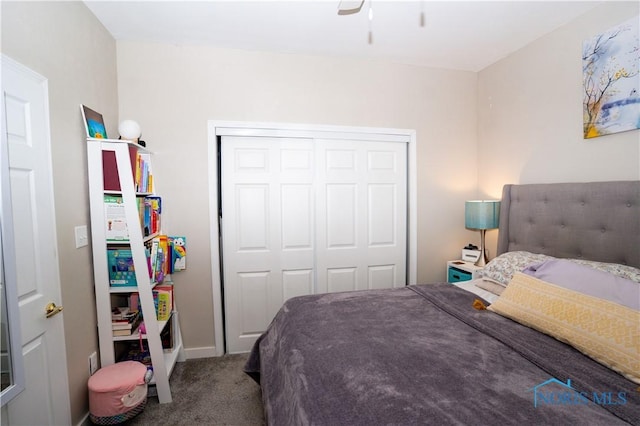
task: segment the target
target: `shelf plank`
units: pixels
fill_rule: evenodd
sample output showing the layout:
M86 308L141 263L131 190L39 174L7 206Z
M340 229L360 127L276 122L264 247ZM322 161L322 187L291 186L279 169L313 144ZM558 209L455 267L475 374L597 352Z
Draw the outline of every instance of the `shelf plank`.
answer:
M130 244L130 240L126 239L128 240L108 240L106 241L108 245L128 245ZM164 235L159 232L155 233L145 237L143 237L143 243L146 242L150 241L154 238L159 236Z
M122 191L112 190L103 190L104 194L111 195L122 195ZM136 197L151 196L156 195L155 193L151 192L136 192Z
M137 286L126 286L118 287L110 286L109 288L109 292L113 294L126 293L138 292L139 290Z
M153 154L148 148L130 140L120 139L109 139L93 138L89 137L85 139L89 142L112 143L124 144L134 146L140 151L144 152L142 153Z

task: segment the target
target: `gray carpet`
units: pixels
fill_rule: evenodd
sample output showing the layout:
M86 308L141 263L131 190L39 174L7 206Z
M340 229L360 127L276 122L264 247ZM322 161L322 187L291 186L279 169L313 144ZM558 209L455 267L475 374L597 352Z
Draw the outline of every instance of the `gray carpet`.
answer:
M128 425L248 425L264 425L260 387L242 371L249 354L241 354L212 358L188 360L177 364L170 379L173 402L159 405L157 397L150 397L143 412L125 424Z

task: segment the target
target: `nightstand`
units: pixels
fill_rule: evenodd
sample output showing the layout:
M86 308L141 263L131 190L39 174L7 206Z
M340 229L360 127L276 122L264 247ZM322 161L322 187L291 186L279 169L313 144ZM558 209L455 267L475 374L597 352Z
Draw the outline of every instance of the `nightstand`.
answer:
M447 262L447 282L452 283L480 278L479 272L484 268L475 265L470 262L466 262L461 260L453 260Z

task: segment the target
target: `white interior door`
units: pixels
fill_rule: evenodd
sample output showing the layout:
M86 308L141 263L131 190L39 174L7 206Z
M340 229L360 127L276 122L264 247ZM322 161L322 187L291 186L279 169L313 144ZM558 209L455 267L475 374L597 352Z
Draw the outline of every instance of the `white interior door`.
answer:
M3 56L2 61L2 92L3 126L8 144L11 198L14 226L15 251L18 301L20 313L23 364L25 369L25 390L7 404L3 417L12 425L54 425L71 424L63 319L62 313L46 318L45 307L51 302L61 305L51 166L47 80L35 73Z
M290 297L325 292L373 288L388 288L406 285L406 250L407 188L406 143L223 136L222 141L221 180L224 295L227 348L230 353L247 352L266 328L284 302Z
M224 137L222 141L222 162L223 248L226 326L229 352L234 353L248 351L285 301L291 297L314 293L314 241L313 142L309 140L294 140L275 138Z
M335 140L316 140L316 147L318 170L316 177L317 197L317 244L317 293L400 287L406 285L407 214L407 143Z

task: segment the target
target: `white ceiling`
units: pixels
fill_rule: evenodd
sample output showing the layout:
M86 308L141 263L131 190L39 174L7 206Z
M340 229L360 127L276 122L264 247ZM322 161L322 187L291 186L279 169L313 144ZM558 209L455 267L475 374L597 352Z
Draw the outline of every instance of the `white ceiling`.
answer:
M358 14L342 16L337 15L339 0L290 1L106 1L84 0L89 8L117 40L144 41L183 45L190 44L287 53L354 57L449 69L478 71L590 10L602 2L584 1L365 1L362 11ZM369 4L373 10L372 32L373 44L368 44L369 21L368 15ZM420 27L420 13L424 11L425 25Z

